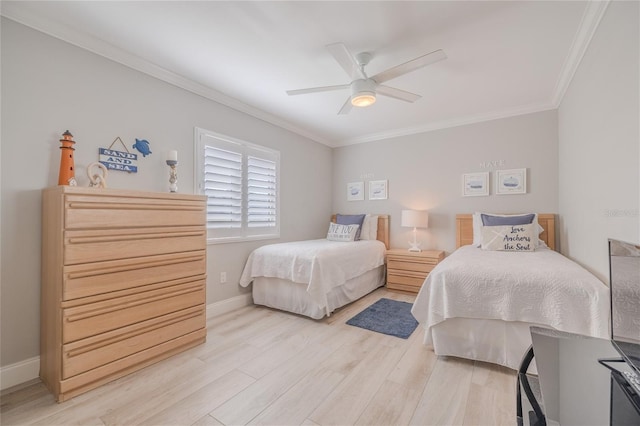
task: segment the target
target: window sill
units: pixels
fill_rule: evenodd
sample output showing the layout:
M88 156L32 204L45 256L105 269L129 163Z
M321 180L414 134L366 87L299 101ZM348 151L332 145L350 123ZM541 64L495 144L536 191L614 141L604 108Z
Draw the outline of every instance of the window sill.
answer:
M269 234L252 236L242 237L215 238L207 238L207 245L214 245L232 243L237 243L255 241L261 240L276 239L280 239L280 233L276 234Z

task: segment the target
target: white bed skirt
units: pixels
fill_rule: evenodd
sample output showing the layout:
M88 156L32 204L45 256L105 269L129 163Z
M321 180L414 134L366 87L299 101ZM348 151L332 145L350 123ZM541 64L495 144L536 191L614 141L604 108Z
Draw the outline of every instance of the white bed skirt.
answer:
M486 319L451 318L439 323L425 332L424 342L427 346L431 346L436 354L442 356L453 356L499 364L515 370L518 369L525 353L531 344L530 326L537 324ZM530 372L535 372L535 366L531 365Z
M253 300L255 304L266 306L303 315L315 319L323 318L326 314L326 309L313 302L306 290L308 285L277 278L263 277L256 277L253 281ZM345 282L342 286L333 288L327 296L329 313L364 296L379 287L383 286L385 282L385 267L383 265Z

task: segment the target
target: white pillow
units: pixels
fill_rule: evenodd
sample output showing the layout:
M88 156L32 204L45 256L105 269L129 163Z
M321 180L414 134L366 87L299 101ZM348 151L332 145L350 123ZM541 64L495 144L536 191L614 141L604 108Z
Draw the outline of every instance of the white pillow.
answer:
M346 242L355 241L355 237L360 225L355 224L347 225L343 225L331 222L330 223L329 230L327 235L327 239L331 241L335 241Z
M378 215L373 215L367 214L364 219L363 226L360 236L360 240L377 240L377 231Z
M482 238L481 247L483 250L504 251L526 252L535 250L537 237L536 233L537 229L536 224L530 224L520 225L482 226Z
M525 215L531 213L512 214L508 215L491 213L481 212L475 212L472 217L473 233L473 246L480 247L482 243L482 232L483 224L481 216L483 214L493 216L505 217L514 216L520 216ZM545 231L543 227L539 225L538 220L538 214L534 212L534 217L532 223L534 225L533 229L537 229L538 235ZM545 245L544 241L543 241L538 238L536 242L536 247Z

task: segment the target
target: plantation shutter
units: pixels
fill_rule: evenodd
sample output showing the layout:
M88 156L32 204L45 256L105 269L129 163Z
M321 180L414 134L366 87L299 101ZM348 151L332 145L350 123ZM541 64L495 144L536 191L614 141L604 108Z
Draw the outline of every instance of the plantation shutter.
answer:
M204 186L204 193L208 197L207 206L207 219L208 227L216 229L225 228L242 228L242 222L242 154L205 145Z
M280 234L279 201L279 177L280 155L278 151L202 129L195 128L196 185L207 198L207 238L209 243L219 243L248 240L279 238Z
M247 169L248 173L247 182L247 224L249 228L260 227L275 227L277 214L277 184L276 163L277 162L253 156L248 156L247 163Z

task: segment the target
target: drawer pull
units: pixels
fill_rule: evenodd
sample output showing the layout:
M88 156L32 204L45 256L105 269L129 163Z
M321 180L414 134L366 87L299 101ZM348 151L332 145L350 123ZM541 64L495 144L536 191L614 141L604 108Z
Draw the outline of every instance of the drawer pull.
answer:
M137 263L132 263L128 265L119 267L116 266L107 268L97 268L90 271L82 272L70 273L66 276L70 279L76 279L112 273L123 272L134 270L145 269L160 266L171 265L199 261L205 259L200 255L195 256L184 257L176 259L153 261L145 261Z
M205 232L166 232L168 233L154 234L131 234L115 235L96 237L75 237L69 238L68 243L71 244L79 244L125 241L147 239L163 239L169 237L181 237L200 236L204 236Z
M119 306L113 306L104 308L100 308L83 313L73 315L73 314L66 317L66 322L73 322L125 309L150 303L166 299L171 299L177 296L197 292L202 290L202 284L194 284L186 288L158 295L150 296L123 304Z
M180 205L172 204L151 204L129 203L101 203L79 202L70 202L67 207L74 209L84 209L107 210L178 210L201 211L204 209L198 206Z
M195 318L202 315L202 311L185 314L166 320L140 328L134 331L129 332L115 337L107 338L70 350L66 352L68 358L72 358L79 355L95 350L108 345L112 344L150 332L154 330L166 327L173 324L185 321L192 318Z

